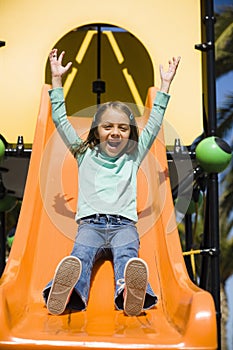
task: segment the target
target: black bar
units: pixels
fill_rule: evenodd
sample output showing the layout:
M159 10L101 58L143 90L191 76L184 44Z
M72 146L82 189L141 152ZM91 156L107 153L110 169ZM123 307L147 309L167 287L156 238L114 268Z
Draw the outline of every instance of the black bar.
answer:
M193 245L193 241L192 222L192 218L190 214L186 214L185 217L185 249L186 251L190 251L192 249ZM184 257L186 265L186 267L190 278L194 283L194 278L192 266L191 262L191 258L190 256L186 256Z
M219 209L218 186L218 173L213 173L208 175L207 182L207 191L208 209L206 212L207 216L204 231L204 244L208 244L203 248L214 248L218 253L205 259L207 266L203 267L202 272L206 275L208 263L210 263L210 276L201 276L202 284L204 284L203 277L207 279L204 285L208 286L215 302L218 338L218 349L221 350L221 314L220 291L220 270L219 266L220 262L219 253ZM217 122L216 113L216 90L215 67L215 50L214 41L215 43L214 26L215 22L213 0L201 0L202 17L203 21L202 30L202 38L204 38L206 42L201 45L201 48L196 46L196 48L202 50L203 78L204 106L207 116L206 129L206 137L216 135Z
M9 144L5 151L5 156L15 156L17 155L17 151L16 144ZM192 160L196 159L196 156L195 151L189 151L186 153L181 154L180 153L179 158L175 158L177 162L177 159L182 160L180 161L188 159L187 158L187 154ZM21 156L24 157L30 157L31 155L32 149L32 145L27 144L25 145ZM168 149L166 153L167 157L168 162L169 161L173 161L174 159L174 152L169 150ZM101 91L103 90L101 87ZM184 146L187 147L189 146Z
M208 121L207 130L208 136L216 135L216 90L215 67L215 52L214 39L215 41L214 28L215 20L214 13L213 0L205 0L205 9L206 15L205 13L204 21L206 29L206 39L210 46L209 50L206 51L206 68L207 76L208 98Z
M101 34L101 25L97 25L97 80L101 80ZM101 92L99 91L97 91L97 107L101 102Z
M211 246L215 248L218 253L220 250L219 227L219 209L218 186L218 174L210 174L208 177L209 206L209 228L211 235ZM220 289L220 253L215 255L211 256L211 292L213 296L215 302L217 322L218 338L218 349L221 350L221 312Z
M211 247L212 242L211 241L211 234L209 224L209 205L210 201L209 196L209 191L207 191L206 196L206 201L204 217L204 233L203 240L201 248L205 249L209 249L206 247ZM208 255L204 255L202 259L201 267L200 282L199 284L201 288L205 289L206 290L211 291L210 284L210 277L209 273L210 269L210 256Z
M5 252L6 247L5 230L5 214L4 212L0 212L0 278L3 272L5 267L6 251Z
M20 154L18 151L16 145L11 145L10 147L6 148L5 152L5 156L8 157L30 158L31 157L32 149L31 147L29 148L24 147L23 151Z
M176 161L179 160L187 160L188 156L192 159L196 159L196 153L193 151L189 151L180 153L177 157L177 155L174 151L168 150L166 152L167 156L167 160L169 161L171 160L173 161L175 157ZM186 145L185 147L187 148Z

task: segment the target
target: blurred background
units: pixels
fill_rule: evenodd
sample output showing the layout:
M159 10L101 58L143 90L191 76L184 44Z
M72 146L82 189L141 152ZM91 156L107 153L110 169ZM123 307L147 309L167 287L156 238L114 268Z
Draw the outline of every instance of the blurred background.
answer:
M218 124L219 134L224 135L231 147L233 147L233 0L214 0L217 21L215 27L216 63L216 90L218 115ZM233 242L233 162L220 177L220 216L221 238L222 244L221 251L222 255L221 262L221 279L226 292L226 306L223 299L222 308L228 308L228 318L226 322L227 336L227 344L229 350L233 349L233 272Z

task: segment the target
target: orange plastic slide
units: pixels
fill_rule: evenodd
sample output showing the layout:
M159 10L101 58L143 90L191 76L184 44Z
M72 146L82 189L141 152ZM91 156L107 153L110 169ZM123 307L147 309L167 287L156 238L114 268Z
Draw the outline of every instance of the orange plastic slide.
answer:
M90 295L87 311L70 313L65 313L59 316L50 315L45 307L41 292L45 285L52 277L57 263L71 251L77 228L74 219L77 194L77 174L76 163L67 150L53 126L48 92L49 85L43 87L41 103L23 202L14 243L0 284L0 349L90 349L217 349L217 344L215 308L211 294L200 289L190 281L186 271L176 225L168 172L168 168L162 130L142 165L138 178L139 195L138 200L139 221L138 225L141 241L140 256L148 262L150 276L150 282L159 299L157 306L138 317L126 317L123 312L114 310L113 295L114 291L113 268L110 261L102 261L97 264L93 273ZM81 118L71 117L71 121L78 129L80 134L84 135L90 125L90 118ZM150 88L147 103L150 107L157 90ZM140 126L147 115L138 119Z

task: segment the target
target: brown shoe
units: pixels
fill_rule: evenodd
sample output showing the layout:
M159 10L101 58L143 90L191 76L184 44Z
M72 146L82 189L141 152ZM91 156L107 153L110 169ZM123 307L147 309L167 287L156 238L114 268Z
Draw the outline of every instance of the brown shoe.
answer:
M48 297L47 302L47 306L48 310L51 314L58 315L63 313L69 300L69 298L75 285L78 281L81 273L82 267L81 261L77 257L73 256L67 256L61 260L56 269L53 281Z
M125 279L124 304L124 312L129 316L138 316L142 311L144 304L145 297L148 280L148 270L147 265L143 259L137 258L130 258L125 267L125 273L124 271Z

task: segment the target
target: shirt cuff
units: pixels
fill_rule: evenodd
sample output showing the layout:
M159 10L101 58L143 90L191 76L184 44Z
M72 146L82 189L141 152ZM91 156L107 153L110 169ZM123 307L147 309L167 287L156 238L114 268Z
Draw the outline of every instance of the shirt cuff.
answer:
M164 92L158 91L157 91L155 99L153 104L156 105L158 105L164 108L166 108L170 98L170 95Z
M51 102L59 102L64 101L64 92L63 87L60 87L56 88L48 90L49 95L51 100Z

